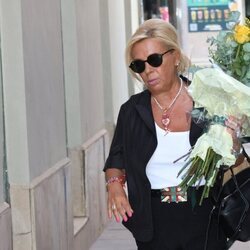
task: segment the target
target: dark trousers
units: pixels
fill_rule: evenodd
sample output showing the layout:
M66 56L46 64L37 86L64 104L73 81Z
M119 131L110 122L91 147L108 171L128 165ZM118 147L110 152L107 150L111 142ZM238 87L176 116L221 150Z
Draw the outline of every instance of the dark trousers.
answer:
M209 219L209 216L213 206L210 199L205 199L200 207L197 200L195 206L192 205L191 198L189 197L187 202L171 203L161 202L160 197L152 197L152 208L154 231L153 239L149 242L142 242L136 241L139 250L203 250L205 245L207 227ZM224 250L226 238L225 238L220 230L217 226L217 224L212 221L210 231L207 250Z

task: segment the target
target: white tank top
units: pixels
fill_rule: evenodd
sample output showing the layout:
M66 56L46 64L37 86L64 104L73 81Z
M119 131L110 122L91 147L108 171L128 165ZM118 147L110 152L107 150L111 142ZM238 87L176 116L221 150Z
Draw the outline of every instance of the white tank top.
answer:
M175 160L188 153L191 147L189 140L189 131L179 132L169 132L168 134L156 124L155 123L156 129L157 139L158 143L155 151L148 163L146 167L146 174L151 184L151 189L159 189L167 187L176 186L180 184L181 180L181 176L177 177L179 170L184 166L186 157L181 159L175 163L173 163Z

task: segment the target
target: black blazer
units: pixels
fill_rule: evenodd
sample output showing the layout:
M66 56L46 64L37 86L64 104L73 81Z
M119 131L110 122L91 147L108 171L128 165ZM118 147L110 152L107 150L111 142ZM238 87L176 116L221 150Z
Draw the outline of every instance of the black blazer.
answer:
M150 183L146 175L145 169L147 164L155 150L157 145L157 141L155 125L152 112L151 103L151 96L150 91L146 90L138 94L134 95L125 103L121 107L118 118L117 124L108 157L105 164L104 171L109 168L125 169L127 177L128 196L131 206L134 211L133 216L123 223L133 234L136 239L140 241L150 241L153 235L153 230L151 212L151 190ZM191 124L190 137L190 144L193 146L198 138L202 133L203 129L192 122Z

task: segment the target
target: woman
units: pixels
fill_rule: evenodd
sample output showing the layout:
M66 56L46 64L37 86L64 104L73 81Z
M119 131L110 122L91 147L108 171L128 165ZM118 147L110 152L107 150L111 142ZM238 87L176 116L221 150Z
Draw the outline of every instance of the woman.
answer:
M178 43L176 31L172 25L159 19L150 19L142 24L131 38L127 46L126 53L127 64L133 76L143 81L147 90L133 96L121 107L109 155L104 168L106 176L108 195L108 214L110 218L114 216L118 222L122 219L124 224L132 233L136 241L139 250L172 250L176 249L199 250L204 249L207 226L212 205L211 199L204 199L202 206L194 205L201 193L201 189L190 188L186 194L177 187L181 180L176 176L184 164L185 158L180 156L186 155L202 132L202 128L193 123L190 114L193 107L193 102L187 91L188 81L180 75L189 67L189 60L183 54ZM215 224L209 236L208 250L224 249L225 238ZM128 191L128 197L123 187L126 180Z

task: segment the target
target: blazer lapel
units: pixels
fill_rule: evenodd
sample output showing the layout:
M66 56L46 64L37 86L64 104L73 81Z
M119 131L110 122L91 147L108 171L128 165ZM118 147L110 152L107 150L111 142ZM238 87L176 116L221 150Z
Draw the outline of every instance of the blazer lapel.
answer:
M145 92L144 90L144 95L142 97L139 101L139 102L135 104L135 107L138 113L142 119L145 123L148 128L155 134L156 134L154 121L153 119L153 115L151 105L151 96L148 90L146 90Z

